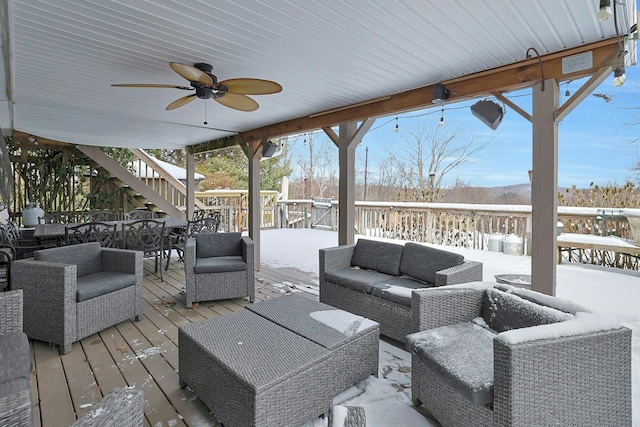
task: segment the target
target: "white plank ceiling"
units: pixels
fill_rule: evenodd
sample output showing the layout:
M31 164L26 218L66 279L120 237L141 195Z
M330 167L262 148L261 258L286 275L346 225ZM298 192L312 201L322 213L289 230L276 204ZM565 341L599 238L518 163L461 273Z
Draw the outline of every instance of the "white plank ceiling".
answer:
M615 37L614 19L598 22L598 0L285 0L3 0L2 23L3 62L1 87L5 91L0 112L2 132L13 129L49 139L89 145L152 148L180 148L267 125L432 84L523 60L529 47L534 47L542 55ZM253 112L239 112L212 101L198 100L174 111L165 111L166 105L187 93L176 89L122 88L111 87L111 83L162 83L188 86L188 82L169 68L169 61L187 63L204 62L212 64L219 80L237 77L251 77L278 81L284 88L280 94L254 96L261 108ZM624 34L635 21L635 0L626 0L628 12L619 14L619 27ZM204 126L206 104L208 125Z

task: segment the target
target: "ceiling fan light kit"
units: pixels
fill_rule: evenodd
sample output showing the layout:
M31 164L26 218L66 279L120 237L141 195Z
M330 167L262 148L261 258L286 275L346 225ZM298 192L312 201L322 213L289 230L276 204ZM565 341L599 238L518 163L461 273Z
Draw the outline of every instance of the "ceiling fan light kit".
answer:
M260 107L258 103L247 95L260 95L278 93L283 89L278 83L267 80L248 78L237 78L218 82L217 77L212 74L213 67L209 64L203 63L196 63L192 66L176 62L169 62L170 67L178 74L190 82L190 87L162 84L113 84L112 86L122 87L173 88L184 90L194 90L194 93L175 100L167 106L165 110L172 110L184 106L197 98L202 99L212 99L227 107L242 111L253 111Z

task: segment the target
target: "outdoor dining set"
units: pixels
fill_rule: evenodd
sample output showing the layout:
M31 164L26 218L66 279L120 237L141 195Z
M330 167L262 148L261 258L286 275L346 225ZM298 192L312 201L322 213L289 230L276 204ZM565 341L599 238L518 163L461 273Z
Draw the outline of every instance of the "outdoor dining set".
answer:
M254 241L238 232L218 233L219 219L207 217L189 221L156 218L94 221L80 224L41 224L30 239L19 240L12 224L0 225L11 258L10 291L0 294L0 356L0 366L0 385L0 424L33 426L29 385L29 338L57 345L61 354L70 353L75 342L124 321L143 319L143 256L152 252L162 281L164 251L175 251L185 267L185 308L192 308L200 301L248 298L249 303L241 310L181 326L178 332L179 386L190 388L224 426L299 426L316 417L331 413L335 396L368 377L378 375L380 336L411 353L412 402L425 407L442 426L589 425L631 425L631 330L567 301L510 286L482 281L482 264L451 253L415 244L400 245L363 239L354 244L319 250L320 301L295 294L255 302ZM123 425L142 426L144 400L139 391L124 388L106 396L102 407ZM367 420L362 408L353 407L345 425L363 427Z

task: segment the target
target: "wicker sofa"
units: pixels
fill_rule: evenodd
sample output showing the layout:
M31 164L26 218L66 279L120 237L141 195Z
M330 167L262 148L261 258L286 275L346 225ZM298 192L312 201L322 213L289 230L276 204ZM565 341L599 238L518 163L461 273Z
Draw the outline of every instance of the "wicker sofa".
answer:
M424 403L427 409L444 427L457 426L631 426L631 331L605 316L590 312L570 302L531 291L487 282L421 290L413 293L413 325L421 331L407 336L407 346L412 355L412 396L416 404Z
M143 291L142 279L143 271L142 252L130 250L101 247L99 241L36 251L33 259L15 261L12 265L12 289L22 289L24 293L24 330L28 337L59 345L62 355L71 351L72 343L130 318L141 320L143 315L142 297Z
M380 333L399 341L403 341L405 336L414 331L411 326L411 292L416 289L482 280L482 263L466 260L461 255L410 242L403 245L382 241L359 239L356 244L320 249L319 254L320 301L338 308L357 314L380 323Z

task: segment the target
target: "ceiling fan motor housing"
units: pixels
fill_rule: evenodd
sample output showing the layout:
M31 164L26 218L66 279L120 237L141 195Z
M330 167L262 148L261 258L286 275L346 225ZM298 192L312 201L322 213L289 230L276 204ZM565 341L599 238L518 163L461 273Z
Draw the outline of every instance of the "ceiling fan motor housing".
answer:
M213 91L211 87L199 86L195 86L196 96L201 99L208 99L212 97L213 93Z

